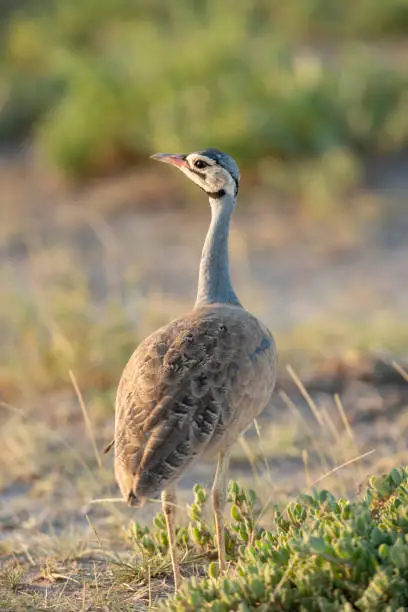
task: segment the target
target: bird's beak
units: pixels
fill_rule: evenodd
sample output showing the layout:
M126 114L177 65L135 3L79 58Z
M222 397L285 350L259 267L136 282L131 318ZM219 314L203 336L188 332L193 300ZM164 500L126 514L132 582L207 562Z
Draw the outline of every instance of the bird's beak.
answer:
M185 156L186 155L180 154L157 153L152 155L151 154L151 158L161 162L173 165L180 168L188 166L186 161Z

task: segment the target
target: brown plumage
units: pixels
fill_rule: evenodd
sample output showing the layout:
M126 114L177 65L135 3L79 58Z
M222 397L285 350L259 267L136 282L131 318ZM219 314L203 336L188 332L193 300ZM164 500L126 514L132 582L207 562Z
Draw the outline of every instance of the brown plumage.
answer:
M212 211L212 221L204 246L200 270L198 293L195 307L191 312L156 331L140 344L125 367L117 392L114 445L115 451L115 475L124 498L132 506L138 506L162 493L163 507L166 518L176 590L181 580L176 551L174 515L176 503L175 483L195 461L205 456L218 456L218 465L212 490L220 568L226 569L223 515L226 498L226 482L230 447L267 404L275 384L277 355L273 338L265 326L242 307L232 288L229 277L227 241L230 216L234 208L239 179L238 169L231 158L213 149L186 156L160 155L159 159L177 166L209 194Z
M115 474L123 495L131 505L140 505L148 498L156 497L163 489L177 480L192 463L203 455L213 455L230 446L267 404L275 378L275 348L271 334L256 318L240 307L224 304L215 304L201 307L156 331L138 347L125 368L119 386L117 396L115 445Z

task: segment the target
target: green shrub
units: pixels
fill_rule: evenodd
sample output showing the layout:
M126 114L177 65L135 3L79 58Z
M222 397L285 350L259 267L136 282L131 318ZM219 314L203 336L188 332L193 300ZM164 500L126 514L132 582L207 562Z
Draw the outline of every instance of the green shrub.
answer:
M352 611L356 609L365 612L405 610L408 603L408 468L401 468L379 478L372 478L362 498L357 501L337 499L327 491L315 491L310 495L304 495L268 520L261 520L262 509L253 491L246 492L236 483L230 483L231 521L226 531L227 553L231 568L226 576L217 576L216 566L211 561L205 578L196 577L185 581L179 594L174 598L166 601L163 608L177 612L209 609L221 612L252 610ZM180 554L184 560L193 549L209 559L214 558L215 551L214 532L203 519L203 509L207 499L206 491L196 485L194 503L190 510L190 525L178 531ZM155 558L165 555L168 547L164 517L158 514L152 530L133 525L129 531L142 555L149 558L153 567Z
M405 73L376 60L361 47L352 44L334 61L327 61L317 54L300 53L299 42L313 34L324 37L378 34L407 26L407 11L403 2L382 3L377 0L364 0L363 5L349 1L338 10L333 3L311 0L294 6L262 0L252 3L219 2L212 0L200 3L172 3L164 8L162 3L85 0L79 4L57 0L20 13L11 16L5 46L3 84L3 112L0 121L0 137L20 136L31 130L38 145L46 151L51 161L73 178L109 171L156 150L187 150L211 144L229 150L242 163L250 164L264 156L291 160L346 149L350 151L396 149L408 142L408 88Z

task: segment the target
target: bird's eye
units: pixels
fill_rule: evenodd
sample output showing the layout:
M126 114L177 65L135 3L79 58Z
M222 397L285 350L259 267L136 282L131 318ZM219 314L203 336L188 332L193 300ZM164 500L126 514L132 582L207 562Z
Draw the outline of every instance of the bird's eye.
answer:
M199 169L203 169L207 167L209 164L202 160L202 159L198 159L194 162L194 166Z

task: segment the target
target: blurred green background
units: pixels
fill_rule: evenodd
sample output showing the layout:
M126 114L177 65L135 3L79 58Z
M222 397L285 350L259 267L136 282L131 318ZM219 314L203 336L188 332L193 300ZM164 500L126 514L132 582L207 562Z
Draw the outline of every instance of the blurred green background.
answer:
M0 0L0 444L4 469L0 471L0 560L20 554L41 579L32 578L26 592L10 589L7 610L30 609L26 602L37 596L32 609L102 609L76 568L61 563L94 545L94 527L109 550L127 551L126 539L118 535L134 512L116 504L90 506L90 499L118 497L110 455L102 459L98 453L112 439L114 398L121 370L138 342L160 325L189 310L194 302L201 247L209 221L209 207L204 194L177 172L147 159L154 151L186 152L212 146L234 155L241 169L242 181L229 244L232 279L242 303L264 321L276 337L281 363L277 390L261 421L262 437L253 430L232 455L232 476L283 503L329 473L323 485L352 496L366 475L408 463L408 399L406 382L395 367L394 359L408 371L408 285L408 0L48 0ZM214 467L200 462L181 485L183 503L193 482L210 483ZM293 380L288 363L307 387L310 397ZM109 585L101 593L108 603L113 593ZM94 581L92 560L87 569L87 580ZM70 588L58 581L70 575ZM347 465L361 452L363 460ZM54 581L51 562L59 568Z
M258 165L261 157L293 162L341 150L340 164L356 165L356 156L398 151L408 143L408 55L404 40L408 31L408 4L406 0L308 0L283 2L275 0L204 0L163 2L159 0L11 0L1 3L0 118L0 141L9 144L28 139L45 154L50 164L75 179L116 171L143 158L155 150L189 150L211 145L227 150L246 166Z

